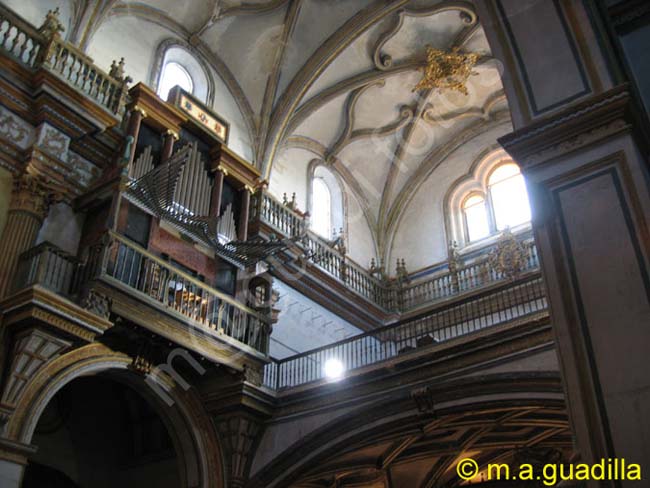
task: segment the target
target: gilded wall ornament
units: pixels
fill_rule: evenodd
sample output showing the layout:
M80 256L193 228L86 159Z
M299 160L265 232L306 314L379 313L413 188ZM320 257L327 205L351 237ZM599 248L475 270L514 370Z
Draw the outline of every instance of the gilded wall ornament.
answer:
M507 227L497 242L495 248L489 253L488 260L490 266L493 270L507 278L516 278L526 266L526 252L523 246Z
M101 317L108 319L110 316L111 302L110 298L96 291L91 289L83 300L82 305L83 308Z
M423 78L418 83L412 91L427 89L447 89L458 91L464 95L468 94L466 83L470 75L475 74L472 70L479 58L479 54L473 53L459 53L457 47L447 52L427 46L427 65L424 70Z
M53 10L49 10L43 23L39 29L39 33L40 33L48 39L51 39L56 36L65 31L65 29L62 23L59 18L60 11L58 7Z

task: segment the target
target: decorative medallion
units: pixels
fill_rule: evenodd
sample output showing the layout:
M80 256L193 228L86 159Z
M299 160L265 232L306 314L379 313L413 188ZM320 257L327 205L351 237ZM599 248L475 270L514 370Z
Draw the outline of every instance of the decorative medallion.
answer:
M526 266L526 252L523 246L512 233L509 228L506 228L497 243L495 248L491 251L488 257L488 261L491 268L500 274L507 278L516 278Z
M427 89L448 89L458 91L466 95L468 94L466 83L470 75L476 74L472 70L481 55L474 53L459 53L458 48L454 48L449 52L427 47L427 65L424 70L423 78L418 83L412 91Z

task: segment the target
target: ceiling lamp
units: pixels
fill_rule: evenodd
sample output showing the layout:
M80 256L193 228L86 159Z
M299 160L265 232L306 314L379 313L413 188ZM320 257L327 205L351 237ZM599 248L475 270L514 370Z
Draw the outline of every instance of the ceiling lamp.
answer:
M470 75L476 74L472 70L481 55L474 53L459 53L458 48L454 48L449 52L442 51L431 47L427 47L427 64L425 68L423 77L412 91L427 89L448 89L458 91L466 95L468 94L466 83Z

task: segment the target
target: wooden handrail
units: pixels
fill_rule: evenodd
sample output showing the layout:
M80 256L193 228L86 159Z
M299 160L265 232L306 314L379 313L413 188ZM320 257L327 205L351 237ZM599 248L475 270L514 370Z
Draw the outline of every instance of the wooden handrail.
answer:
M184 279L196 286L204 289L217 297L222 301L227 303L249 314L254 316L263 322L270 323L270 318L266 317L258 312L244 305L228 295L208 285L204 282L196 278L158 257L132 241L119 234L112 231L108 231L109 238L119 242L126 246L132 248L148 259L155 262L162 267L167 269L180 276Z

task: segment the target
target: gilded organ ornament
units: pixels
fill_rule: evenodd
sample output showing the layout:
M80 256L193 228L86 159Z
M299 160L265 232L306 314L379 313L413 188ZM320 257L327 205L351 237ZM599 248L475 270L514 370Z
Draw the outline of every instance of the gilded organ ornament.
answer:
M412 91L427 89L448 89L458 91L466 96L468 92L466 85L469 76L475 74L472 70L481 55L474 53L459 53L457 47L448 52L427 46L427 64L424 70L423 78L418 83Z
M493 270L507 278L516 278L526 266L526 252L523 245L517 239L507 227L497 242L495 249L491 251L488 257L488 261L490 266Z

